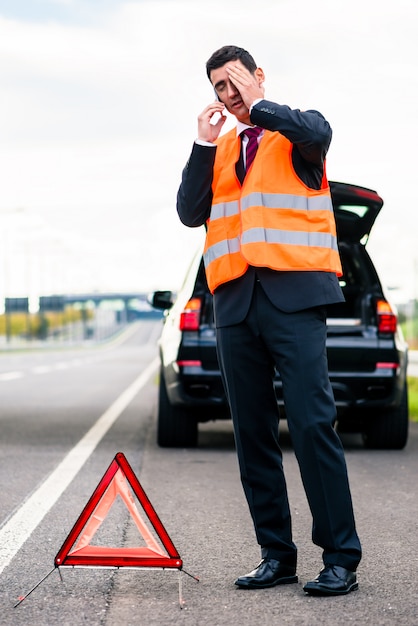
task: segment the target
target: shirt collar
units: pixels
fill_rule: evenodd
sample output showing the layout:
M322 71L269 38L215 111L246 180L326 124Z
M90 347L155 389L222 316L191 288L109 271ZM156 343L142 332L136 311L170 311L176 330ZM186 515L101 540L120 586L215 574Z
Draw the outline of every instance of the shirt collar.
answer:
M253 126L243 123L237 120L236 130L237 136L237 137L241 135L243 131L247 129L248 128L253 128ZM260 134L260 138L262 137L264 133L264 129L262 129ZM244 138L247 139L247 137Z
M248 128L252 128L252 126L243 123L239 121L237 121L237 125L236 128L237 132L237 136L239 136L242 132Z

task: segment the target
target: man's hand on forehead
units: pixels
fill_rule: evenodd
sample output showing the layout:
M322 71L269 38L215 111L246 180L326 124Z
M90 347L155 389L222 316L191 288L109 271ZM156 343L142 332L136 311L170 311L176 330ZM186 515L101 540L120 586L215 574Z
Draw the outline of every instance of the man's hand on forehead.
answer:
M238 90L246 106L249 108L256 99L264 97L264 89L262 86L261 79L264 79L264 75L261 70L257 69L253 75L240 61L236 61L226 64L225 69L231 81Z

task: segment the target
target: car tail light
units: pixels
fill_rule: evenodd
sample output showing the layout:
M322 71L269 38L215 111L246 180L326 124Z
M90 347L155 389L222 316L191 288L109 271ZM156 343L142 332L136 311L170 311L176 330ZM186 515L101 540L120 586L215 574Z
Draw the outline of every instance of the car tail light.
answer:
M185 308L182 312L180 316L180 330L185 331L195 331L199 329L200 320L201 304L201 300L198 298L191 298L188 302Z
M177 364L179 367L201 367L202 365L202 361L200 360L179 360L178 359Z
M397 326L397 316L390 305L386 300L381 299L377 301L377 315L378 333L395 333Z

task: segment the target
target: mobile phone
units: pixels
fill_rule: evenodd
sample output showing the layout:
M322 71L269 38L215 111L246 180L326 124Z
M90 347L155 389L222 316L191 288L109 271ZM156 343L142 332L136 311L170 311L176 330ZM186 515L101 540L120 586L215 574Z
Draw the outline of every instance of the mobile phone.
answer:
M215 96L218 101L222 102L222 101L215 89L214 90Z

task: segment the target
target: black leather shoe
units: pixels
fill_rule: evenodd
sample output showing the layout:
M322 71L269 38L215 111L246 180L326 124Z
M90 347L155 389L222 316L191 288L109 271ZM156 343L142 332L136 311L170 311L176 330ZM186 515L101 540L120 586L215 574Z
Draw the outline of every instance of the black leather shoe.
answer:
M337 565L325 565L317 577L313 580L305 584L304 591L311 595L329 595L344 595L358 589L358 585L357 578L355 573Z
M295 567L283 564L279 560L264 558L257 567L257 568L245 576L239 578L234 582L239 588L246 589L258 589L272 587L276 585L294 583L298 582L298 578L295 574Z

